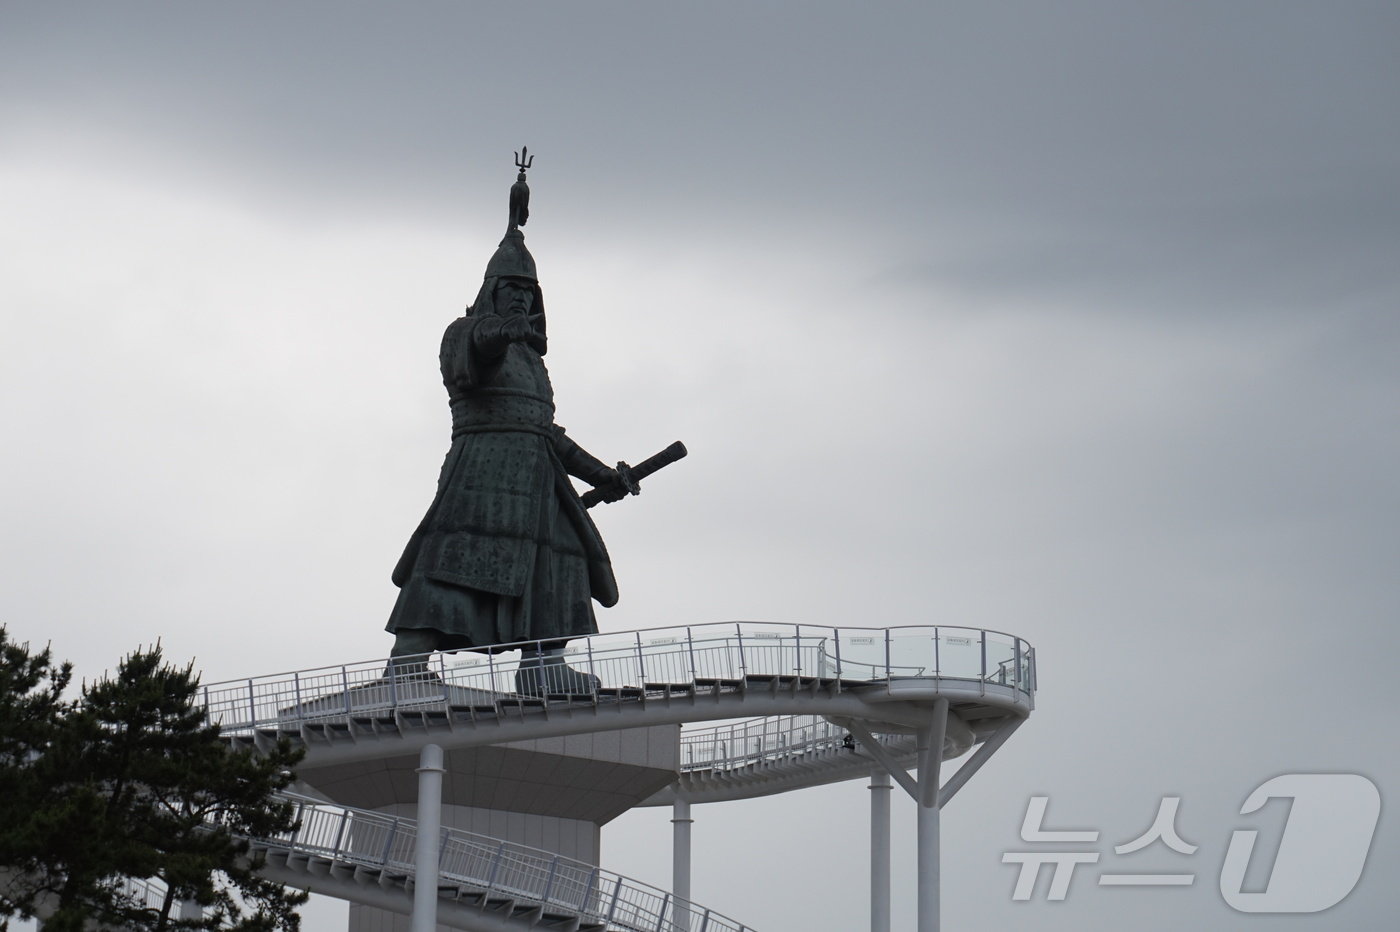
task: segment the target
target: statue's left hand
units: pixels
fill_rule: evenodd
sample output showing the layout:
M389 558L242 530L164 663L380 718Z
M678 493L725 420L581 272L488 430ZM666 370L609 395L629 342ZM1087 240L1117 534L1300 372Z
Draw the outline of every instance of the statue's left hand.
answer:
M590 482L603 493L602 501L611 503L620 500L630 494L637 495L640 491L639 481L634 477L630 466L624 462L619 462L616 468L606 469L606 476L602 482Z
M618 477L608 482L598 483L595 487L601 495L601 501L607 503L616 502L626 497L630 491ZM616 470L609 470L615 477L619 476Z

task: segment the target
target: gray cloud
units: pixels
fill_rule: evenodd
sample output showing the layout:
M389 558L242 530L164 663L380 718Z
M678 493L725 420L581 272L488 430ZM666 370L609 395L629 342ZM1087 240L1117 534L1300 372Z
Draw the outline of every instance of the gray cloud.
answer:
M434 358L441 329L471 296L503 223L512 148L537 152L530 240L546 282L561 423L603 458L636 458L680 437L693 454L600 516L624 590L605 630L748 617L842 625L967 624L1009 630L1038 645L1044 691L1036 714L944 817L948 927L1110 928L1127 909L1140 929L1240 926L1213 890L1226 840L1248 790L1284 770L1361 771L1393 796L1400 759L1381 737L1393 730L1397 539L1397 225L1396 10L1389 4L980 4L938 8L833 4L465 6L10 4L0 45L0 277L8 335L0 374L4 531L0 536L0 620L94 672L155 637L217 679L383 654L389 567L430 497L447 430ZM696 897L761 929L860 927L864 789L855 784L698 812ZM1182 794L1183 834L1202 845L1195 888L1166 894L1076 887L1066 904L1012 904L1007 866L1028 795L1051 793L1055 817L1123 842L1143 829L1162 794ZM635 813L607 830L605 865L666 885L664 813ZM1385 882L1400 856L1384 816L1370 874L1329 920L1352 929L1389 927ZM895 889L903 911L914 881L904 864ZM1310 928L1311 917L1279 917L1270 928ZM908 822L899 821L896 850L913 852Z

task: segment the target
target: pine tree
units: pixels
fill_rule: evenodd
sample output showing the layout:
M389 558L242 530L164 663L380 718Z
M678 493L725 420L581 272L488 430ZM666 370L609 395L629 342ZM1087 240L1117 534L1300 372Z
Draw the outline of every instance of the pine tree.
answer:
M46 932L78 932L95 924L138 930L232 929L253 932L298 929L297 907L307 896L261 878L245 837L279 836L294 829L293 807L273 795L291 781L290 769L301 757L284 742L267 753L231 749L197 703L198 679L192 669L167 666L158 647L133 653L122 661L115 675L85 687L75 705L61 710L46 746L27 763L31 782L45 788L44 800L31 815L28 858L13 861L55 907L45 921ZM125 878L158 881L166 894L157 908L150 908L121 886ZM189 899L204 908L201 919L180 919L179 903ZM18 911L32 911L32 898Z
M72 707L61 698L71 679L71 668L67 663L54 668L49 649L31 655L28 646L11 642L4 627L0 625L0 931L9 928L6 917L17 914L28 919L33 913L36 897L45 891L33 879L40 876L38 852L43 849L44 837L37 814L51 797L34 763L52 746L61 719Z

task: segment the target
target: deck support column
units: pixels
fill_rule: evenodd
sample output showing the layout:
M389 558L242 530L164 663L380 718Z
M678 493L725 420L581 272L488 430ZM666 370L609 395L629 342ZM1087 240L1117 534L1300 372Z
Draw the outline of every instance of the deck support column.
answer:
M940 772L949 705L947 698L941 697L935 701L932 719L918 734L917 807L917 932L940 932Z
M890 932L891 884L890 797L892 785L889 773L881 766L872 768L870 780L871 804L870 814L871 832L870 859L870 912L871 932Z
M442 748L435 744L426 744L421 751L416 812L418 827L415 851L415 870L411 932L435 932L437 924L438 889L444 760Z
M674 902L674 928L679 932L690 932L692 819L690 813L690 801L678 793L673 804L673 872L672 891Z

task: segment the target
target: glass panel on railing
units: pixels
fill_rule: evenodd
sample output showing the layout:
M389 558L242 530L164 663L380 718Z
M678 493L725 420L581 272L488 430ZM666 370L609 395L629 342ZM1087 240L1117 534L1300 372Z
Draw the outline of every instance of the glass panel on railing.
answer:
M692 634L690 649L694 657L694 663L697 677L713 679L738 679L743 677L746 659L742 654L739 640L732 632L696 630Z
M746 674L752 676L825 676L835 663L825 658L829 640L816 630L810 635L783 635L771 632L758 632L752 633L745 631L743 639L743 656Z
M885 676L885 640L883 632L857 633L848 633L843 631L840 636L840 668L835 674L844 679L862 681L882 680Z
M891 632L889 639L889 673L892 678L915 677L930 677L935 675L935 641L933 628L927 629L897 629Z
M981 655L981 632L975 629L952 627L939 627L937 634L937 675L953 678L980 679L982 662ZM934 666L932 658L929 666Z
M988 632L986 638L987 669L986 673L987 681L993 683L1010 687L1015 685L1015 639L998 633Z

